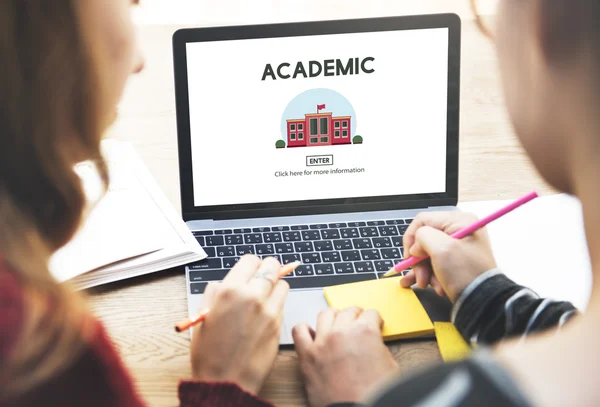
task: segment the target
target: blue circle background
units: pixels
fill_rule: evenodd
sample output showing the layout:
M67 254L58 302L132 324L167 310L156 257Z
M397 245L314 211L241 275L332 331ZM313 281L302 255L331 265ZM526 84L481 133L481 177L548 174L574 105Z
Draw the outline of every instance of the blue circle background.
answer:
M320 112L333 112L333 117L340 116L351 116L351 141L356 132L356 125L357 121L355 112L350 102L341 94L333 90L326 88L317 88L303 92L290 101L283 113L281 123L281 135L283 140L287 142L287 133L286 120L304 118L306 113L316 113L317 104L325 104L326 108Z

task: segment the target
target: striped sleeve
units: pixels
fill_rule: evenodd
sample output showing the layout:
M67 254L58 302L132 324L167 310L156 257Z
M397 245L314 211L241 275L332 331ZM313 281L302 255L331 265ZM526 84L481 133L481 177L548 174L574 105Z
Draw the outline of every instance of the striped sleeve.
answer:
M507 338L519 337L524 338L530 333L550 329L558 330L571 318L577 314L577 310L571 303L540 298L535 292L517 284L504 275L496 268L483 274L476 279L464 290L455 303L452 314L452 320L465 339L474 344L488 345Z

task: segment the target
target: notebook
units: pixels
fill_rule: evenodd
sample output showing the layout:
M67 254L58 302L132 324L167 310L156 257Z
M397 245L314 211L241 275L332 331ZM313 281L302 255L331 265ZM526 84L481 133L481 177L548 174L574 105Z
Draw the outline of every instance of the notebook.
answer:
M83 225L73 239L53 255L49 263L50 271L58 282L70 282L76 289L83 289L179 266L205 258L206 254L156 183L149 171L131 144L111 139L102 140L102 152L107 162L110 176L110 183L107 193L92 208ZM75 169L82 181L86 194L92 202L96 201L101 191L95 166L89 163L81 163Z
M358 306L364 309L374 309L379 312L384 322L382 334L385 341L410 338L432 334L435 330L432 322L421 303L412 289L403 289L398 282L401 277L383 279L328 287L324 288L325 298L330 306L341 309L353 306Z

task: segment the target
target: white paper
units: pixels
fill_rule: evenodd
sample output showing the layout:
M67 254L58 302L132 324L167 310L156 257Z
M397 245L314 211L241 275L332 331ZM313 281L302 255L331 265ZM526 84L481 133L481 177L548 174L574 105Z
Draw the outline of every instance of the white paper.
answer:
M538 198L491 223L487 227L496 259L499 266L507 276L516 282L532 289L543 297L569 301L582 311L586 308L591 294L592 280L591 264L584 232L581 205L577 199L564 194L558 194ZM480 217L484 217L508 204L510 201L486 201L461 203L457 206L462 210L474 213Z
M49 265L51 272L59 282L63 282L94 269L125 259L156 251L164 248L161 235L164 231L156 228L149 220L156 216L155 206L140 183L135 174L126 164L108 157L107 161L111 179L107 194L94 206L81 229L69 243L54 254ZM97 195L99 181L97 175L91 166L87 169L80 166L77 171L81 177L89 197Z

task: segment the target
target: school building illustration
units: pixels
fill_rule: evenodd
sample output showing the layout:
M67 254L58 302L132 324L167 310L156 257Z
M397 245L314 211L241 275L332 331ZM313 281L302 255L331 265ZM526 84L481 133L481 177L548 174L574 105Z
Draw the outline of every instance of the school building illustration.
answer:
M287 148L332 145L351 144L351 116L333 116L332 112L327 112L319 113L319 110L324 109L326 105L318 105L317 113L307 113L303 119L287 119Z

